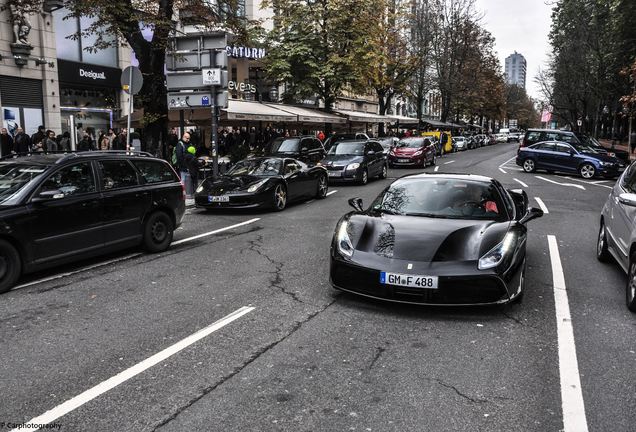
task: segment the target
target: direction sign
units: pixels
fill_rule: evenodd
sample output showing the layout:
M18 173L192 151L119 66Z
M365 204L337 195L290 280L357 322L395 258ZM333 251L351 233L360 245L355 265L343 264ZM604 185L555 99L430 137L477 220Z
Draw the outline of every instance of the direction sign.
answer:
M132 66L127 66L122 72L121 76L120 81L122 88L126 93L136 95L141 89L143 85L143 77L138 67Z
M206 69L202 69L202 80L204 85L221 85L221 68L208 68Z

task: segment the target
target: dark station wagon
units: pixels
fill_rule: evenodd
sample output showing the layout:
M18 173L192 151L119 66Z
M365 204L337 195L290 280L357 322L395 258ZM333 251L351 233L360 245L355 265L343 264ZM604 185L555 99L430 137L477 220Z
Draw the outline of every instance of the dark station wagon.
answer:
M61 154L38 154L0 159L0 292L8 291L21 275L85 258L139 245L151 252L159 252L167 249L171 243L174 229L180 225L185 212L184 190L176 173L169 164L146 153L104 152L99 151Z

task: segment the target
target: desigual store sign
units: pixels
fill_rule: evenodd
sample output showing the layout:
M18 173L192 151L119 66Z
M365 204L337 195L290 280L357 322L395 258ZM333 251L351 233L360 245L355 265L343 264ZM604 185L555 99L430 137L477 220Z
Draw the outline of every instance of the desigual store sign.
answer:
M120 82L121 70L116 68L100 66L62 60L58 59L58 72L60 82L93 86L99 87L120 88Z

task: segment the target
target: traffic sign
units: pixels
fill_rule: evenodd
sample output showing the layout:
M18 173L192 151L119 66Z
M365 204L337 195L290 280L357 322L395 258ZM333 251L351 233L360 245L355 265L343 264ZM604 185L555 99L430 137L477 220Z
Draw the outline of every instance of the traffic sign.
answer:
M203 85L222 85L221 78L221 68L208 68L206 69L202 69L202 73L201 71Z
M140 69L134 66L127 66L122 72L120 80L123 89L126 93L135 95L139 93L143 85L143 77Z

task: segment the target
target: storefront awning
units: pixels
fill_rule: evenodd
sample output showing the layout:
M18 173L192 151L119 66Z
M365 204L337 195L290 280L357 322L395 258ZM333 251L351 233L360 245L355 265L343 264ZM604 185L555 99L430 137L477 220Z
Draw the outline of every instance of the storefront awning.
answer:
M355 111L339 110L333 110L337 113L345 116L350 122L373 123L378 123L391 122L391 119L385 116L380 115L371 113Z
M283 122L297 122L297 116L265 104L257 102L243 101L229 99L228 104L228 108L222 109L223 115L227 120L256 121Z
M392 115L387 115L386 117L390 118L391 123L398 123L401 125L419 125L419 119L415 118L402 116Z
M342 117L319 110L288 105L276 104L267 104L268 106L297 116L297 121L300 123L346 123L346 119Z
M422 122L436 128L451 128L451 125L447 123L439 121L426 119L423 119Z

